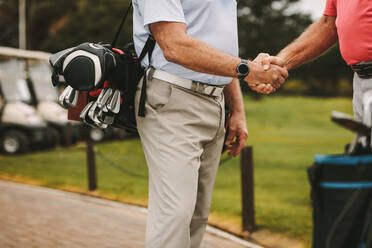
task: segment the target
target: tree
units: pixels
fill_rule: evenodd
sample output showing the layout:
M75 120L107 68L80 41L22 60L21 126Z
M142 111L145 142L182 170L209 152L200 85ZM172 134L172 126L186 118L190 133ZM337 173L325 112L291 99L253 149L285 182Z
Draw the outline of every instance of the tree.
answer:
M241 42L241 54L248 57L253 58L257 55L258 51L265 51L271 54L277 54L282 48L296 37L312 22L309 15L299 13L287 14L286 13L290 5L299 0L286 0L282 1L274 0L262 0L258 1L254 0L240 0L238 13L239 23L239 39Z
M42 43L42 48L53 52L77 45L78 44L89 41L92 42L96 42L111 43L119 26L127 6L129 6L129 1L105 0L79 0L75 11L66 14L64 25L51 38ZM124 45L130 41L132 37L132 18L129 16L123 31L120 36L118 44Z
M18 1L12 0L3 0L1 1L0 2L0 31L1 29L0 36L0 45L5 46L18 47L18 21L17 23L18 17Z
M73 0L66 0L62 1L54 0L50 1L40 0L27 0L28 8L28 44L30 49L37 50L45 50L45 46L44 44L56 34L60 28L65 26L67 19L67 14L76 12L77 7L77 1Z

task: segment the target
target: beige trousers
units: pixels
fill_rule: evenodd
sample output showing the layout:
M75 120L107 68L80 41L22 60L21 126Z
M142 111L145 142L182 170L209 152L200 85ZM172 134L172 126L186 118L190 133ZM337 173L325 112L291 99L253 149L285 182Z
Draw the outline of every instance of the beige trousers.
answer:
M224 140L224 104L223 94L219 97L211 97L202 95L157 79L147 81L146 117L137 117L137 124L149 171L149 188L148 215L146 231L146 248L196 248L200 247L205 230L209 212L213 188ZM136 99L136 114L138 109L140 90L137 90Z

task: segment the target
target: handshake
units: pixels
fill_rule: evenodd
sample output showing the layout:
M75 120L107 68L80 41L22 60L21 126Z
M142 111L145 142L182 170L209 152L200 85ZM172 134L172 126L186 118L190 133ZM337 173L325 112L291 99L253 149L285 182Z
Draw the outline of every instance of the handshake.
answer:
M253 61L249 62L250 72L244 80L249 86L253 90L260 93L265 94L269 94L275 92L284 83L288 76L288 71L285 65L285 61L279 57L271 56L266 53L260 53Z

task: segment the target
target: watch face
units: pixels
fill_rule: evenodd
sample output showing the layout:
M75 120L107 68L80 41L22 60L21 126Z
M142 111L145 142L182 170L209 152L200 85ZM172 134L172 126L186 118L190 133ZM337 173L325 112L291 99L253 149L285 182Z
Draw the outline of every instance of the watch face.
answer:
M239 74L246 75L249 73L249 68L247 64L243 63L241 64L240 64L238 68Z

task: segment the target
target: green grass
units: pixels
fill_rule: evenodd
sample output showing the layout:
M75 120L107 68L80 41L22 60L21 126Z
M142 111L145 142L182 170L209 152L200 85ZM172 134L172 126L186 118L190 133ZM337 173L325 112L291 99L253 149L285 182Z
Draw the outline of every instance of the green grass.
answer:
M248 144L254 146L256 216L259 227L282 233L309 243L311 238L311 211L306 168L312 164L314 155L320 153L342 153L345 144L351 140L352 134L329 121L330 110L338 110L348 113L352 113L351 99L341 98L324 98L278 97L263 97L261 101L252 101L246 97L245 104L249 133ZM38 153L14 157L0 157L0 174L11 178L32 179L45 186L52 187L82 190L86 189L86 176L85 153L84 147L74 147L67 149L58 149L50 152ZM147 176L145 161L139 140L130 140L122 142L114 142L96 145L96 148L116 163L130 171L143 176L135 177L123 173L112 167L98 155L97 158L97 169L99 189L96 194L113 199L122 200L139 203L146 203L147 193L147 180L142 178ZM241 213L239 159L234 158L221 166L217 178L211 211L214 218L238 225Z

